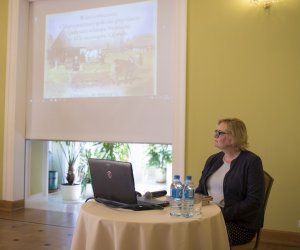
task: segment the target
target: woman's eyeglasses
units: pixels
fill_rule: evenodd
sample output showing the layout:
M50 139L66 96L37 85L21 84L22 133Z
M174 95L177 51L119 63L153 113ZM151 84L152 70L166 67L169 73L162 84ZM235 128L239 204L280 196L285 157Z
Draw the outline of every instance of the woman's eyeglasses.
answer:
M219 138L220 136L226 134L230 134L228 133L223 131L217 130L214 131L214 136L215 138Z

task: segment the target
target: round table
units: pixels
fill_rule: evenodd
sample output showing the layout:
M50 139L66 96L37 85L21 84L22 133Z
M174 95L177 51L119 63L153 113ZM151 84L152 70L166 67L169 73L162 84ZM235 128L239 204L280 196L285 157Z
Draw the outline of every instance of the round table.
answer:
M225 250L230 249L224 220L220 208L212 204L202 207L202 214L191 218L178 218L169 216L169 207L159 210L135 211L117 208L111 208L94 201L90 201L82 205L73 236L71 249L75 250L172 250Z

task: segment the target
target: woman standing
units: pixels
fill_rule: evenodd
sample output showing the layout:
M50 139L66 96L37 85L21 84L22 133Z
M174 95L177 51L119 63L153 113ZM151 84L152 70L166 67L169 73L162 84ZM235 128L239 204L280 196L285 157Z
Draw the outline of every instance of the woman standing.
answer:
M262 162L259 156L247 150L248 144L248 138L245 124L240 119L222 119L218 121L214 136L214 145L221 151L209 157L206 162L196 192L203 194L213 196L213 202L220 206L223 214L227 229L229 240L231 245L240 245L251 241L254 237L257 230L263 226L264 212L263 208L264 192L264 175Z

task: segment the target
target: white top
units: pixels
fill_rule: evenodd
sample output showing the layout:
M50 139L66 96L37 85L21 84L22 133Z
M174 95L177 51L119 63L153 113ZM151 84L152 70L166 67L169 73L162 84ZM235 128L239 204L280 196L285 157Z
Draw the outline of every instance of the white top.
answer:
M230 167L230 163L223 162L225 163L215 172L208 178L207 182L207 186L208 194L213 197L213 202L220 206L220 207L224 207L225 203L224 204L224 199L223 186L224 178L227 172L229 171Z

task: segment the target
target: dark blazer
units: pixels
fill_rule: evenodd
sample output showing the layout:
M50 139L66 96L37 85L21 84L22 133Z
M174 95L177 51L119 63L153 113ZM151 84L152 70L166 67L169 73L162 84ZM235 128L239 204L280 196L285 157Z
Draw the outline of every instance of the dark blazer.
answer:
M239 156L231 162L230 170L226 174L224 178L223 188L225 205L222 211L226 223L228 221L234 222L243 227L255 231L263 226L264 214L263 202L264 198L264 175L262 163L260 157L253 153L247 150L241 152ZM223 159L224 153L220 152L209 157L202 172L202 175L199 181L199 185L196 189L195 193L200 193L208 195L206 184L208 177L212 175L215 171L223 165Z

